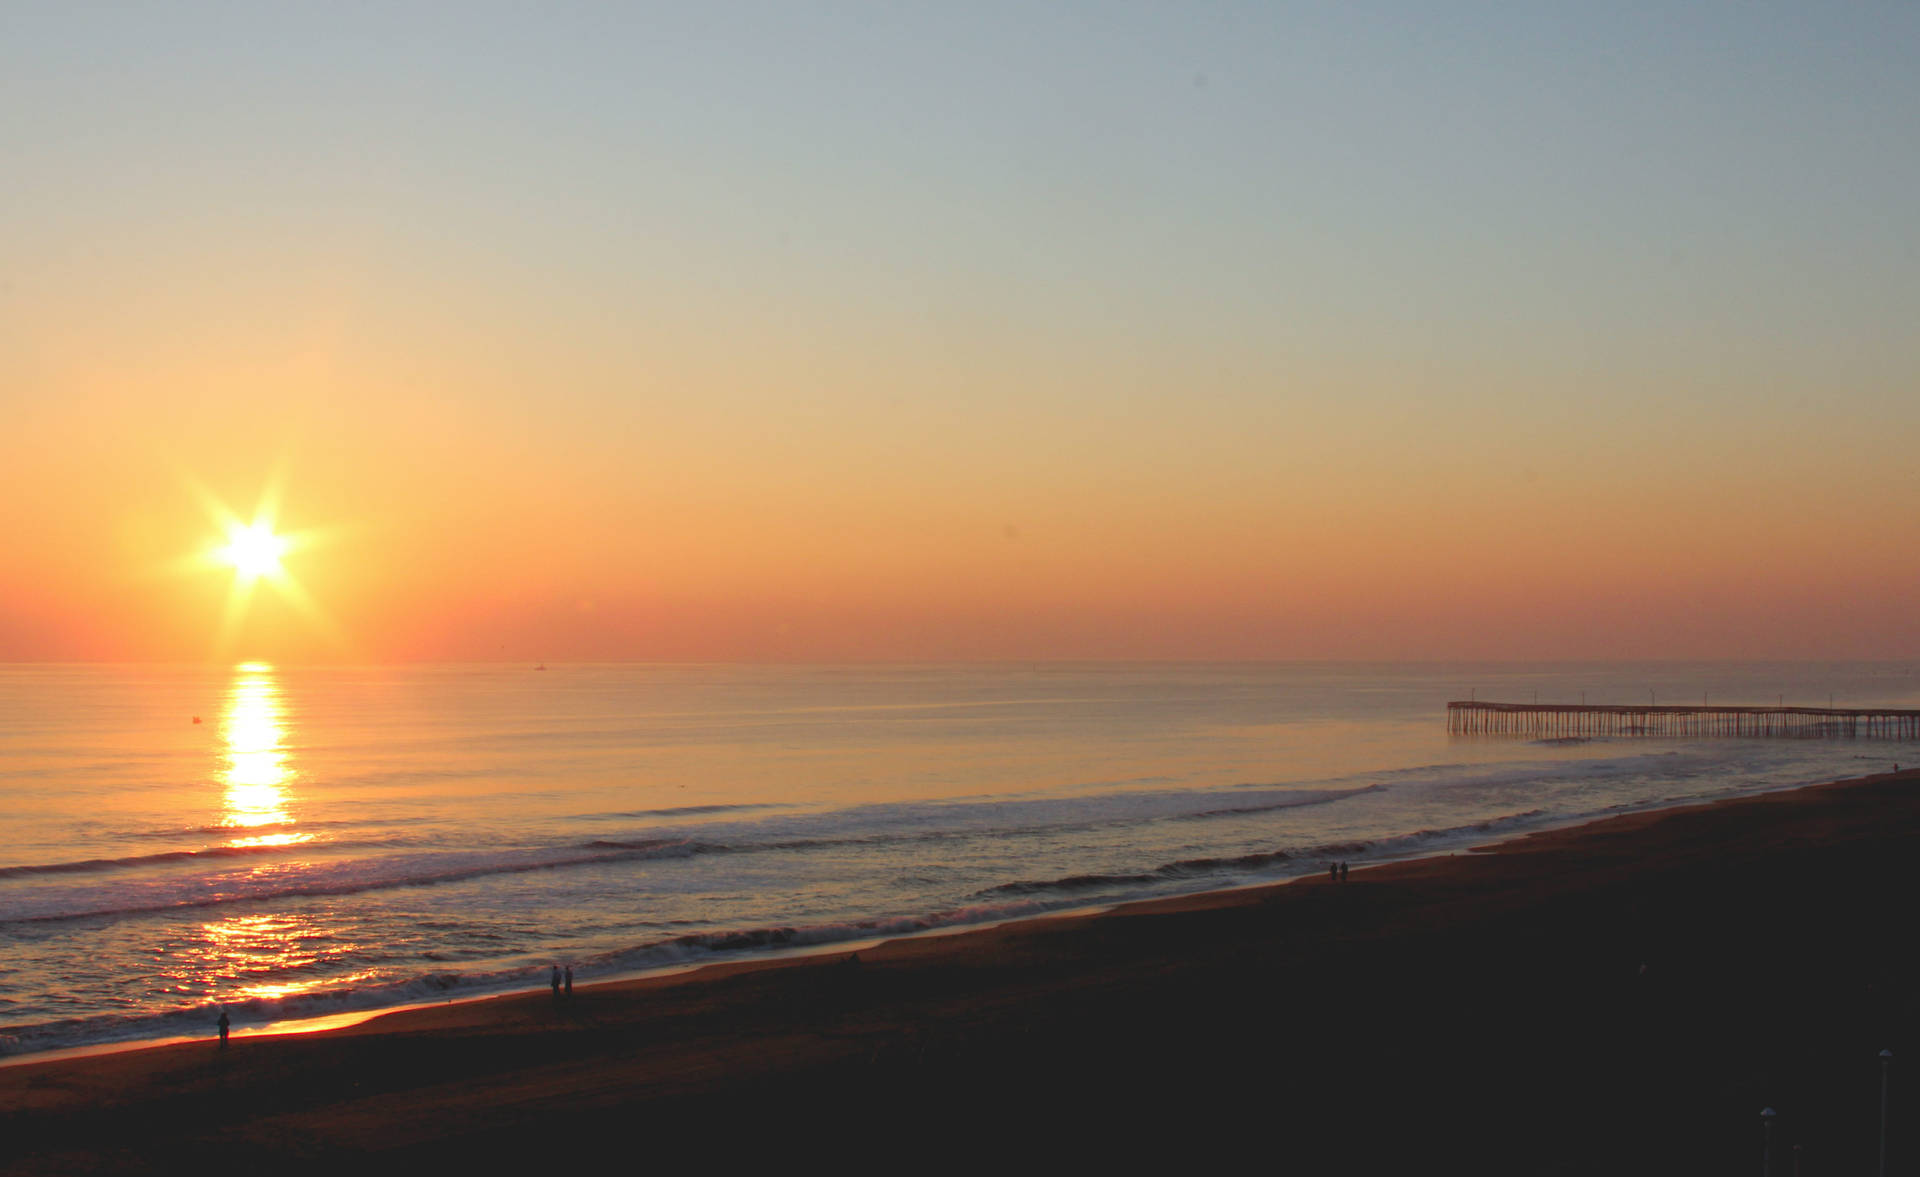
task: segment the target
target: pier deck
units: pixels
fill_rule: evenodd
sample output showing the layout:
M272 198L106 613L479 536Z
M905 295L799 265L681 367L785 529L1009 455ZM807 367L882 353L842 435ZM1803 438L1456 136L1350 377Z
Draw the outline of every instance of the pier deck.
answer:
M1920 710L1905 709L1766 706L1526 704L1455 700L1447 704L1447 730L1454 734L1511 734L1550 737L1629 735L1703 737L1844 738L1920 739Z

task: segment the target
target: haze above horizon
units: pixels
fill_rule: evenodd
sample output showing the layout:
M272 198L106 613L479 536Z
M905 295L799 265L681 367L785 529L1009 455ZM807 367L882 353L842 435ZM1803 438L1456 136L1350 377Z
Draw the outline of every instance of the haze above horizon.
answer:
M0 660L1218 660L1898 659L1920 657L1920 499L1911 470L1920 428L1918 152L1920 9L1908 4L1694 8L1399 4L559 5L10 6L0 20L0 157L8 161L0 272Z

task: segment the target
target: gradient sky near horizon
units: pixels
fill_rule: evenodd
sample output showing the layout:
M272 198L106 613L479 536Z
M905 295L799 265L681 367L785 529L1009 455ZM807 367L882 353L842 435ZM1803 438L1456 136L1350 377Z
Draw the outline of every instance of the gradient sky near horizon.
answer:
M0 659L181 659L1920 658L1920 330L1920 5L1861 4L795 4L5 4L0 16L0 394ZM285 558L313 608L262 587L238 626L220 636L231 572L182 563L218 540L198 486L243 515L277 481L280 527L315 538Z

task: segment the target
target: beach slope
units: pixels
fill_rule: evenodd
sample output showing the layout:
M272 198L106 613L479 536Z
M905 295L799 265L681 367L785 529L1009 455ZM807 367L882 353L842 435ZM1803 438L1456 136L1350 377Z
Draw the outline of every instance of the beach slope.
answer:
M849 954L718 966L670 977L584 988L558 1006L544 993L405 1011L329 1033L188 1044L0 1068L0 1170L10 1173L312 1172L575 1166L609 1153L643 1168L683 1159L919 1153L1009 1161L1044 1151L1087 1163L1256 1156L1261 1167L1330 1166L1359 1174L1420 1166L1479 1172L1753 1172L1761 1164L1761 1108L1775 1107L1776 1173L1799 1145L1805 1173L1870 1171L1878 1145L1881 1049L1906 1067L1920 1005L1920 951L1907 925L1920 879L1920 775L1909 771L1682 809L1631 814L1458 855L1375 866L1338 885L1321 878L891 943ZM1890 1146L1900 1168L1920 1161L1910 1085L1893 1073Z

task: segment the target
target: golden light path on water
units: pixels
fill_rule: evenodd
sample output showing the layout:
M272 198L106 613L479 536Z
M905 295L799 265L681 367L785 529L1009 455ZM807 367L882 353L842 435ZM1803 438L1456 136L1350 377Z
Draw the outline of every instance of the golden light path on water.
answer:
M290 761L287 723L281 688L273 666L252 661L236 667L227 697L222 733L224 743L216 776L222 787L220 825L232 832L225 844L232 847L280 847L310 842L314 835L295 828L292 790L297 774ZM211 982L221 997L241 1000L283 998L361 979L335 976L326 981L287 975L294 971L320 964L337 954L342 946L325 922L300 912L238 914L203 924L194 937L192 969L203 983ZM256 868L261 871L285 869L285 862Z
M283 747L285 733L279 687L272 667L263 663L245 663L237 667L228 697L224 721L225 755L221 777L224 787L222 825L238 830L275 829L229 838L230 847L289 845L309 840L312 835L286 828L292 825L287 790L293 778Z
M238 999L277 999L353 983L371 977L370 971L330 978L326 980L286 976L288 972L325 963L341 948L324 923L305 914L285 913L238 915L203 925L198 936L201 962L216 975L239 982L228 992Z

